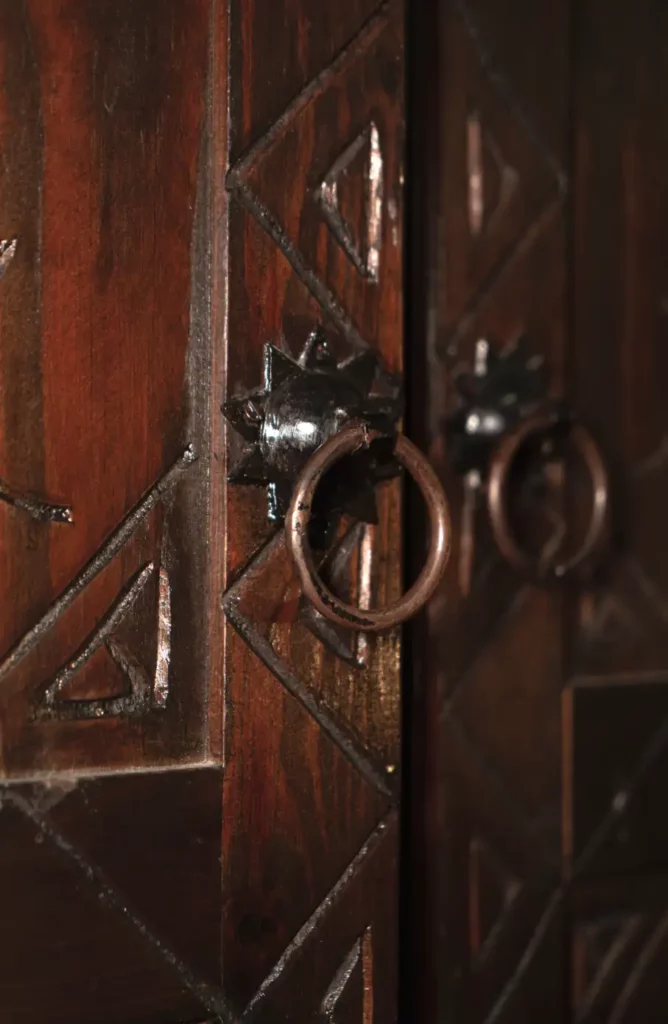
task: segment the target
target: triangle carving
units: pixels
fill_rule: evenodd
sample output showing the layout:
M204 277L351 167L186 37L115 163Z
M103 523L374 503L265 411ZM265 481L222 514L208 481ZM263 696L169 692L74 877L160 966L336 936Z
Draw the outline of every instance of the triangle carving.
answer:
M166 571L150 562L135 574L103 616L98 624L68 661L55 674L43 691L35 716L38 720L61 719L96 719L108 717L141 715L153 707L165 707L168 698L171 639L171 599L169 578ZM151 678L142 658L135 653L124 630L151 581L155 582L157 606L153 673ZM113 688L113 692L99 693L100 679ZM108 665L109 658L116 670Z
M469 848L469 937L471 953L475 956L481 953L492 934L498 927L506 912L514 901L521 888L521 882L499 859L484 840L477 836L471 840Z
M371 1024L373 1018L372 935L368 928L364 934L355 944L338 969L322 1001L320 1009L320 1018L323 1024L358 1024Z
M352 263L361 275L377 282L379 277L382 235L383 179L383 163L378 128L372 123L348 145L334 163L315 194L331 232ZM346 206L357 214L357 231L347 213ZM362 201L355 202L357 192Z

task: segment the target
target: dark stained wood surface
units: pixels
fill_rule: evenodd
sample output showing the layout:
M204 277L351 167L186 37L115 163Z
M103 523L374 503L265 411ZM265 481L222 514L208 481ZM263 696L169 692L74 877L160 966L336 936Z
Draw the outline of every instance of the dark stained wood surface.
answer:
M208 337L197 330L193 283L206 249L206 95L208 32L208 3L96 4L72 0L66 3L3 5L0 14L3 78L0 234L5 241L0 301L2 327L0 481L14 492L72 506L73 524L38 522L18 507L0 501L2 762L5 773L174 762L203 755L207 744L203 707L206 690L206 625L208 609L191 585L206 527L205 509L181 478L206 479L208 439L199 424L196 405L206 413L206 393L191 377L192 363L207 360ZM62 698L87 700L128 694L132 674L156 685L159 646L170 648L172 697L165 708L89 724L69 720L101 713L99 708L69 705L39 724L45 692L66 665L81 654L62 691ZM124 591L147 566L154 567L132 606L123 611ZM171 623L158 632L158 580L169 593ZM167 475L192 444L200 462ZM98 627L107 614L117 617L107 637Z
M281 537L270 538L264 490L226 487L226 475L239 444L223 427L223 398L260 383L262 346L275 341L296 354L318 321L341 357L371 345L397 373L402 369L403 7L394 1L135 0L0 0L0 841L2 864L0 971L3 1021L165 1024L332 1021L395 1024L397 979L400 647L398 635L369 639L346 635L347 663L314 636ZM400 588L400 488L384 489L378 526L360 531L340 555L342 586L355 598L386 604ZM319 189L329 174L337 183L340 219L325 206Z
M507 25L496 4L480 3L440 5L438 174L432 175L432 202L438 205L438 237L431 246L426 351L426 404L414 397L413 422L422 422L423 437L454 506L454 550L446 579L428 614L428 655L420 651L421 671L431 674L428 690L418 676L416 696L429 711L416 721L415 747L427 739L423 843L427 842L430 882L422 897L430 943L423 999L432 1018L474 1022L490 1019L564 1021L560 920L551 903L559 881L561 760L560 595L527 589L501 562L481 511L476 518L473 576L469 595L462 593L459 575L463 485L449 469L443 419L453 410L455 373L472 361L476 341L483 337L500 352L527 333L533 351L546 357L554 394L561 391L566 324L565 195L568 129L568 3L542 7L516 2ZM541 49L542 74L536 77L536 48L546 36L551 42ZM526 971L518 975L518 962L538 944Z
M303 1021L325 1013L330 986L343 985L341 1007L331 1014L344 1020L394 1020L396 996L395 945L398 894L393 874L397 851L396 830L384 827L399 796L399 636L353 640L364 665L352 668L326 649L307 627L300 609L299 590L281 538L266 521L266 491L250 487L227 488L226 676L228 689L224 799L224 984L235 1006L250 1004L249 1019ZM275 53L291 20L276 5L232 5L230 130L233 157L228 175L229 358L226 393L232 397L262 383L263 344L272 341L297 357L315 323L322 322L332 349L342 358L369 344L381 352L389 368L399 371L402 359L402 307L401 298L403 148L403 15L401 3L383 4L362 24L372 5L350 2L332 7L303 2L294 6L299 28L285 47L300 46L300 59L277 74ZM393 486L383 495L369 565L372 603L386 603L399 593L399 490ZM329 172L336 173L342 213L349 226L355 254L346 251L326 215L318 191ZM384 898L359 882L376 845L387 885ZM354 594L360 585L363 555L358 544L346 571ZM368 218L368 196L379 187L380 210ZM232 459L238 453L238 439L228 432Z
M85 781L63 776L48 783L3 788L0 816L2 911L0 973L5 1019L30 1024L36 1021L179 1022L204 1018L203 1006L225 1014L225 1000L219 988L221 773L217 768L191 771L104 777Z
M428 885L415 888L424 908L418 920L436 947L422 976L433 1018L462 1022L644 1022L664 1019L666 991L666 840L661 803L666 781L665 473L665 343L666 165L668 150L664 113L668 90L666 10L660 2L543 4L460 1L440 4L439 146L432 146L431 198L437 206L438 237L421 243L430 255L425 384L429 404L412 409L452 495L461 495L461 485L448 471L443 419L452 406L454 375L479 337L508 348L522 332L548 363L553 395L565 398L601 444L612 476L613 529L604 561L591 580L551 590L533 589L498 563L482 511L477 517L473 582L469 596L458 593L457 545L447 581L428 618L429 650L417 657L429 670L429 685L416 678L414 746L428 744L414 785L427 787L415 863L427 863ZM590 501L588 482L575 476L567 481L565 515L578 517ZM455 541L461 541L460 497L455 498Z

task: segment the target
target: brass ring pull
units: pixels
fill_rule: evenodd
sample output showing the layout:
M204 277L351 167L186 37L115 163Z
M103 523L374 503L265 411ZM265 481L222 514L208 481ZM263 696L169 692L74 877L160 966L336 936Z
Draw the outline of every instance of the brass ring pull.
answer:
M413 476L426 501L430 520L430 546L427 561L419 577L405 595L385 608L366 610L344 603L329 590L317 574L308 541L308 528L312 504L318 484L328 469L342 457L366 447L384 436L360 423L351 423L325 442L310 458L298 478L286 519L287 544L301 580L304 593L318 611L332 621L344 626L362 631L379 631L388 630L415 615L431 597L443 575L449 557L451 533L449 509L446 498L437 476L422 453L403 435L398 436L394 450L395 459Z
M518 573L540 579L561 579L590 562L601 547L607 535L609 508L609 475L599 448L590 433L580 423L570 423L553 411L539 413L527 419L514 431L501 441L492 458L488 483L488 508L495 541L503 556ZM521 449L530 437L553 430L567 422L570 440L583 459L591 478L593 495L591 518L581 547L566 561L550 561L541 563L521 548L511 527L509 513L508 488L511 469Z

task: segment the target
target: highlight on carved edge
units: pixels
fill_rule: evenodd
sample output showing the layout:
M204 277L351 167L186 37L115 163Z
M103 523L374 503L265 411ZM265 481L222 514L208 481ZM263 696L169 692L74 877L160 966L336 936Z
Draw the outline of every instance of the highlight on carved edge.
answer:
M320 204L329 227L337 241L360 274L375 282L379 280L382 238L383 182L383 161L378 130L373 121L343 152L334 163L315 194ZM361 251L353 232L341 209L340 185L345 177L350 174L354 161L364 153L364 180L366 232L361 241Z
M115 637L114 633L126 618L151 579L156 573L156 567L152 561L138 572L125 588L72 658L60 669L44 691L33 717L39 720L60 719L77 720L124 716L140 716L150 710L165 708L169 694L169 669L171 650L171 596L169 578L166 570L161 567L157 570L157 632L155 669L152 680L142 663L124 642ZM129 683L130 692L124 695L97 699L68 699L61 696L67 685L103 645Z

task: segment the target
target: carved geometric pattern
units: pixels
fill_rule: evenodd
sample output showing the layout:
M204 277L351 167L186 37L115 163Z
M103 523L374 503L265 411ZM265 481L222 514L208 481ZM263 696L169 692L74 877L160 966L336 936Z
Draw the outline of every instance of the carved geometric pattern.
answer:
M33 495L20 493L14 489L7 483L0 479L0 501L10 505L39 522L68 523L73 523L73 511L70 506L50 503ZM11 240L6 239L0 240L0 280L3 278L14 258L17 250L18 241L16 238Z
M626 957L635 941L643 939L642 933L646 926L641 914L627 912L611 914L597 919L585 921L576 926L573 950L573 1001L578 1023L596 1019L613 984L615 974L627 968Z
M377 281L379 276L382 238L383 184L383 163L377 126L372 122L340 155L330 169L316 193L330 229L352 263L362 275ZM355 236L355 228L346 217L343 209L344 191L348 176L356 172L363 176L365 199L363 217L365 231L363 239ZM363 162L362 169L357 165L361 158Z
M295 983L306 989L305 1004L311 1003L313 1015L306 1018L322 1024L331 1021L335 1024L373 1024L374 1020L385 1020L383 1013L394 1007L394 992L373 990L373 964L376 956L394 955L394 910L396 870L392 842L396 838L397 816L392 810L379 824L328 894L297 934L251 1000L241 1016L242 1024L268 1024L280 1018L280 1008L293 1004ZM387 926L380 934L373 922L363 920L368 910L359 896L370 893L373 912L380 915L383 909L387 911ZM336 935L341 958L338 963L330 964L329 942L323 940L327 933ZM348 944L341 948L348 935Z
M444 636L434 641L434 657L442 660L444 676L441 745L446 749L444 773L449 794L447 834L452 837L453 851L441 874L447 894L447 988L456 1015L475 1024L508 1024L528 1020L561 1021L560 995L563 989L563 919L566 889L559 875L559 672L540 658L540 649L549 649L551 637L539 634L552 618L545 596L528 591L500 565L482 515L475 516L475 566L468 595L458 594L454 577L449 580L447 611L440 613ZM455 0L444 33L448 73L442 132L446 180L443 237L445 252L443 274L448 283L436 353L450 371L474 367L477 342L487 337L503 351L529 329L527 291L533 253L551 239L567 189L566 173L542 140L485 44L468 3ZM449 373L447 394L438 382L430 398L430 414L446 418L454 408L456 371ZM462 535L462 510L454 508L455 537Z
M372 119L372 91L362 87L378 62L395 58L395 42L385 29L396 14L396 4L392 4L370 20L357 38L301 94L228 175L227 184L233 196L258 220L287 258L296 272L354 349L368 348L350 314L344 307L327 277L327 264L317 246L321 224L336 240L336 249L360 271L362 289L367 278L374 286L379 281L385 170L381 154L383 126L378 118ZM384 772L378 770L351 729L344 728L310 690L308 682L302 680L273 646L265 623L285 619L292 597L288 588L276 603L270 579L289 580L289 571L271 569L272 559L279 558L282 541L279 536L253 557L241 577L231 587L222 600L228 619L257 655L304 706L370 783L385 794L389 791ZM311 131L323 104L344 103L349 90L354 88L362 101L352 113L353 142L342 146L322 133L309 175L317 176L319 186L302 194L303 208L296 219L291 190L285 187L284 163L294 148L294 137ZM336 633L324 622L303 610L310 630L352 665L364 659L364 643L354 649L349 638ZM344 205L346 190L354 183L362 197L362 236L355 237ZM342 562L353 556L352 550L341 559L334 550L329 557L335 574L342 575ZM275 606L267 617L257 607L260 591ZM361 562L360 591L367 589L368 566ZM256 599L250 612L251 585ZM271 570L271 576L260 579L265 569ZM276 181L283 182L278 190L274 186ZM381 299L374 293L374 305Z
M476 956L483 951L488 940L502 924L503 918L520 891L522 883L503 865L485 841L477 836L471 840L469 847L469 912L470 946L472 954Z
M170 650L171 616L169 582L166 570L151 563L143 567L117 598L92 633L40 693L42 704L37 710L37 718L98 718L122 714L141 714L150 707L164 707L168 693L168 673ZM166 497L184 473L197 460L193 448L189 446L172 466L129 513L77 576L61 593L35 626L28 630L6 654L0 663L0 681L5 678L39 643L76 599L120 552L157 505ZM154 677L150 680L137 659L113 634L123 622L151 578L157 575L156 646ZM103 646L129 681L131 692L129 696L113 697L90 701L65 700L62 690Z
M378 72L387 67L389 83L399 68L400 3L385 3L331 64L313 79L228 174L227 185L232 197L264 229L343 338L347 355L374 345L397 356L401 333L395 323L385 337L376 325L384 297L393 305L397 297L391 253L381 252L381 242L393 239L389 211L398 207L399 170L397 105L401 100L399 81L388 86ZM394 941L396 882L389 876L369 908L368 901L378 878L378 862L389 872L396 840L393 817L382 822L296 935L246 1007L242 1021L271 1022L293 1014L297 990L303 1019L341 1024L372 1024L372 1020L390 1020L395 1010L395 992L373 991L371 934L373 930L373 959L394 968L394 956L387 957ZM369 685L376 685L370 653L366 640L334 628L305 604L280 533L247 555L243 569L222 598L227 621L374 790L392 798L394 765L379 760L355 718L354 707L334 711L309 675L307 652L334 673L369 671ZM352 598L362 605L371 601L374 530L345 525L321 568L337 591L353 590ZM319 644L312 642L303 626L344 663L343 668L324 658ZM387 673L395 686L397 659L388 662ZM341 842L339 822L333 822L335 844ZM357 702L360 684L347 684ZM322 129L333 122L340 134ZM310 158L295 160L295 153L310 154ZM331 121L334 107L342 115Z
M261 660L313 717L323 731L334 741L367 781L382 793L387 794L391 791L386 776L378 769L354 735L343 727L314 696L307 683L301 680L291 665L272 644L270 629L272 622L284 622L302 606L291 572L283 531L281 529L255 557L238 580L233 583L224 596L223 607L229 621ZM311 630L338 655L340 651L348 662L352 661L345 636L330 630L327 625L307 614L306 622ZM342 550L346 563L351 553L348 545L344 543ZM264 596L260 605L260 594ZM336 548L333 557L336 562Z
M93 892L95 905L106 908L107 913L130 924L138 942L150 951L153 957L173 974L205 1011L215 1015L215 1020L221 1024L238 1024L238 1019L229 1006L220 988L199 977L185 961L160 937L154 933L149 925L130 904L126 896L98 865L87 858L70 840L69 836L55 822L48 810L77 786L73 780L69 785L55 786L56 797L45 801L49 794L49 787L4 786L1 790L0 816L8 810L18 813L34 827L40 848L53 851L72 868L80 880L80 888Z
M362 937L358 939L336 973L321 1003L322 1020L328 1024L342 1024L353 1019L353 1012L361 1007L361 1019L358 1012L356 1018L363 1024L372 1024L373 1020L372 933L368 928ZM352 1011L349 1016L344 1005L349 999ZM361 988L361 994L352 990L356 987Z
M364 87L377 61L392 60L391 41L384 31L397 13L393 2L371 19L356 39L297 98L281 117L228 174L227 186L240 203L256 218L284 253L292 267L353 347L366 347L366 341L336 292L336 283L329 280L326 260L318 245L320 223L324 223L345 256L372 285L380 279L380 244L383 234L384 166L381 154L383 125L372 117L375 92ZM333 139L323 137L309 174L317 177L319 185L303 193L303 207L295 220L295 203L290 203L288 189L271 187L284 179L284 168L290 165L296 137L311 135L321 107L338 99L347 106L347 94L353 88L359 101L351 113L353 139L342 152ZM349 188L356 185L364 200L351 204L357 208L356 222L363 221L360 239L355 238L351 221L342 206L344 180ZM364 162L362 172L350 175L361 158Z
M479 237L487 230L493 230L493 220L498 217L503 217L505 209L512 200L519 185L519 176L517 170L505 161L498 145L490 129L484 126L478 112L474 111L469 117L467 136L469 200L469 225L472 236Z
M461 197L467 213L468 241L460 232L452 259L446 332L436 354L450 363L460 357L462 344L469 344L479 317L544 231L566 195L566 176L561 166L539 138L505 81L497 73L465 3L458 1L449 28L449 57L456 65L452 70L470 97L467 109L454 104L445 126L450 176L454 176L456 163L467 188Z
M165 708L169 693L169 666L171 643L171 607L169 578L165 568L158 569L157 598L156 647L154 678L150 680L142 663L121 640L114 638L114 632L126 617L156 571L154 564L149 562L129 583L103 617L97 627L76 653L56 674L45 690L41 705L36 709L36 717L42 720L54 718L78 720L120 716L140 716L152 709ZM91 700L74 699L61 696L67 686L102 645L130 683L130 694Z

